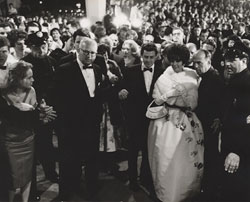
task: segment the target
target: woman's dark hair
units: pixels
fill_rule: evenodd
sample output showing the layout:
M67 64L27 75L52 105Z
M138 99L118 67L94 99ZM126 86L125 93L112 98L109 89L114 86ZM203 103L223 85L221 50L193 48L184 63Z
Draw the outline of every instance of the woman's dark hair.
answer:
M187 64L189 60L190 56L190 53L188 49L185 45L177 44L171 44L167 50L167 57L170 62L177 61L177 62L182 60L183 64Z
M6 91L12 91L19 87L20 85L20 81L25 78L28 70L31 69L32 69L33 65L27 62L23 61L19 61L19 62L13 64L12 68L9 73L8 83Z

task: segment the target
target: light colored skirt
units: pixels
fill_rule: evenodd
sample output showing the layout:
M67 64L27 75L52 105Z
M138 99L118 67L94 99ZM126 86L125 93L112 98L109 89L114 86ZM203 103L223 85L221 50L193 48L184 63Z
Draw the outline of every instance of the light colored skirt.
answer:
M194 113L190 112L188 115L179 109L175 108L169 108L169 118L164 117L159 119L151 120L148 132L148 150L149 162L152 174L155 190L158 198L164 202L176 202L185 201L195 196L200 190L200 185L203 173L203 154L204 150L203 139L203 130L200 122Z

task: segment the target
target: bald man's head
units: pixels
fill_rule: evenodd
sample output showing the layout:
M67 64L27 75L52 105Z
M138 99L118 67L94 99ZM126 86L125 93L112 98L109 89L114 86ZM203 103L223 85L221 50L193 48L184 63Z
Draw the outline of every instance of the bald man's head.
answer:
M211 55L207 50L201 49L197 51L193 56L192 60L194 69L196 70L197 74L201 75L207 72L211 67Z

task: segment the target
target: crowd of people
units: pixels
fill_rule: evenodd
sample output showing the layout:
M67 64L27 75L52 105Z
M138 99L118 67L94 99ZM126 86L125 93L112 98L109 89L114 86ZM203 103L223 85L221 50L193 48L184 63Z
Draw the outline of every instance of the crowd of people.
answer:
M86 189L84 199L91 200L99 190L98 179L100 167L105 167L105 171L124 181L129 181L129 188L136 193L142 187L147 190L152 200L157 202L204 201L249 201L250 177L250 96L250 23L249 2L226 0L217 1L165 0L145 1L141 3L126 0L118 4L111 4L102 21L98 21L89 27L80 19L63 16L40 16L30 17L18 16L17 12L1 19L0 24L0 185L0 196L11 202L20 194L23 202L33 200L36 195L36 166L38 161L42 166L47 180L59 184L59 200L68 201L73 194L83 194L81 175L85 174ZM116 150L127 150L128 170L122 176L115 158ZM58 152L54 147L52 138L56 135L58 140ZM100 160L100 152L105 153L104 160ZM59 174L56 170L56 161L59 161ZM143 158L139 168L138 155Z

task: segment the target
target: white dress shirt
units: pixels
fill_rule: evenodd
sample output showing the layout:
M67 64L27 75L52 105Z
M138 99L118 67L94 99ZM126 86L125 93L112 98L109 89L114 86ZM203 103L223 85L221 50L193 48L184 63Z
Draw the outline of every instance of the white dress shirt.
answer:
M144 75L144 79L147 92L148 94L150 91L150 89L151 85L154 72L154 65L153 65L149 68L152 68L152 72L148 71L143 71L144 68L148 68L143 64L145 63L142 63L142 70Z
M77 61L81 70L83 76L85 80L86 84L87 85L90 97L94 97L95 95L95 76L93 68L91 68L83 69L83 65L84 66L82 62L80 61L78 57L77 56Z

